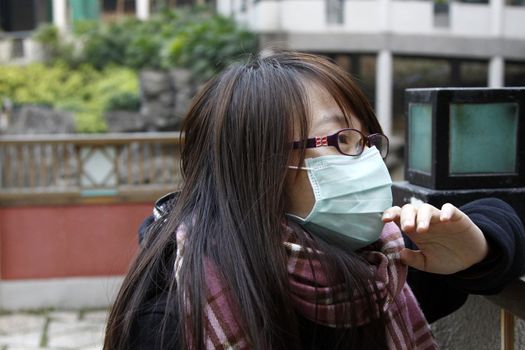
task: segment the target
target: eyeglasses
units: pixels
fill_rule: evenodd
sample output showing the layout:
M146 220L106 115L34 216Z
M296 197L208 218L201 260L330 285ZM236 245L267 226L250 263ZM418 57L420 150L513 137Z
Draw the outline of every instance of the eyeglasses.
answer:
M294 141L292 145L293 149L310 148L314 148L328 146L333 146L342 154L350 156L360 156L366 146L370 147L375 146L383 159L388 155L389 147L389 139L384 135L379 133L375 133L367 136L358 130L350 128L344 128L333 134L328 136L308 138L308 139L301 141Z

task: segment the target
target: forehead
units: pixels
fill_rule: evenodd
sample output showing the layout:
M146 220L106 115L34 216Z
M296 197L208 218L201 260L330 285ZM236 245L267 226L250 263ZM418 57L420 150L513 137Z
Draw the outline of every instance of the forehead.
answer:
M358 118L351 112L346 117L343 110L341 110L334 97L325 87L318 83L312 82L311 81L304 84L310 111L309 116L309 122L310 126L309 131L309 136L319 136L322 134L332 133L340 129L351 127L361 130L361 124Z

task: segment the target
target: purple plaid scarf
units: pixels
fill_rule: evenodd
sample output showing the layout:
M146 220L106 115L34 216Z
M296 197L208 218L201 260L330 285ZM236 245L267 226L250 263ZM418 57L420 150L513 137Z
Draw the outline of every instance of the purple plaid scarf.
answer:
M361 250L361 254L369 263L375 277L375 283L381 298L386 301L383 307L387 322L385 323L388 349L405 350L429 350L438 348L435 342L428 324L412 292L406 282L407 267L399 261L399 253L404 245L400 231L394 223L385 224L379 241ZM309 320L328 327L350 327L364 325L377 316L370 313L363 296L346 293L340 285L330 284L318 258L323 252L314 252L296 243L295 237L304 232L294 232L290 227L286 227L287 237L283 243L288 255L288 269L292 299L295 311ZM207 349L229 349L242 350L251 348L248 336L244 333L240 324L239 306L232 297L227 286L214 265L209 260L205 262L205 276L207 287L207 298L208 302L205 306L205 344ZM176 279L183 259L185 229L182 225L177 231L178 250L175 265ZM341 307L351 307L355 318L341 321L335 317Z

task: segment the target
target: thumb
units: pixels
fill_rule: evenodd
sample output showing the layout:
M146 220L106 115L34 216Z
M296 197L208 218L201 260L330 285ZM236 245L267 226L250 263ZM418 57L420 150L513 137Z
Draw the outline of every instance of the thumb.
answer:
M400 258L401 262L409 266L417 269L422 271L426 271L426 258L424 254L419 250L412 250L405 248L400 251Z

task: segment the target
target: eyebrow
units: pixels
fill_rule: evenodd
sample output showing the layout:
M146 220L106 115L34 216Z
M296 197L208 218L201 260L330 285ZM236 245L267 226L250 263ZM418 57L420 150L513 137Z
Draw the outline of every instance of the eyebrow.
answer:
M336 122L341 122L342 124L346 124L346 126L350 126L350 124L348 120L342 114L338 113L332 113L328 114L325 114L320 118L316 124L322 123L335 121Z

